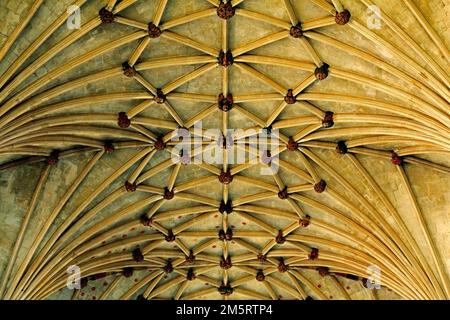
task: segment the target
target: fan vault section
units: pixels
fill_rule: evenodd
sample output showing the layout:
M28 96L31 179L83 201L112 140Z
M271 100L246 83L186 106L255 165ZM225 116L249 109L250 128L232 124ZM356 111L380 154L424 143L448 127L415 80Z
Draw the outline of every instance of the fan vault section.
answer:
M63 1L27 0L18 8L13 1L0 0L0 11L6 21L0 35L0 217L1 221L0 296L4 299L449 299L450 140L447 7L443 1L297 0L123 0ZM273 136L269 150L256 150L249 141L258 136ZM221 163L197 162L195 157L214 149ZM80 288L68 289L68 277L80 271ZM79 27L69 28L67 23L74 15L69 6L79 11ZM234 153L243 152L245 160L237 163Z

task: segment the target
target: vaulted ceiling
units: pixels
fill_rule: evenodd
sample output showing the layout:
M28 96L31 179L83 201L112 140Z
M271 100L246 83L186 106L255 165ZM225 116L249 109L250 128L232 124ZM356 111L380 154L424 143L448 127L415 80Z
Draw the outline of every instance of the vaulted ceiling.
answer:
M231 0L121 0L28 0L24 1L0 0L0 201L0 298L12 299L449 299L450 239L450 123L448 3L442 0ZM254 149L251 138L271 135L270 152ZM213 150L227 160L219 162L195 161L196 156ZM81 289L67 289L68 278L80 269ZM67 9L73 4L80 9L80 26L76 29L77 13ZM230 160L237 150L247 156L243 162ZM373 289L371 279L380 280L381 288ZM179 137L189 132L193 139ZM189 149L180 153L179 145Z

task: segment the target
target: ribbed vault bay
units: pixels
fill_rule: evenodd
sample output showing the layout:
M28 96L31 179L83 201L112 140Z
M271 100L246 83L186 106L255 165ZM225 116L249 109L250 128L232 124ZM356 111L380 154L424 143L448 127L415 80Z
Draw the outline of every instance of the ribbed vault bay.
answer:
M19 7L12 1L0 0L0 20L5 22L0 31L0 211L0 293L3 299L437 299L448 299L450 186L448 59L448 28L445 24L449 9L441 0L373 1L382 11L381 29L367 29L369 0L237 0L221 4L217 0L76 1L81 8L81 29L69 30L65 23L71 1L24 1ZM267 154L256 164L185 164L171 161L177 143L170 141L180 127L191 129L201 121L203 129L269 129L281 131L277 147L270 156L279 156L279 170L273 175L261 174ZM67 268L73 264L81 267L83 289L74 291L66 288ZM381 268L381 290L366 289L371 265ZM219 94L230 95L228 103L218 100ZM226 156L230 147L219 149Z

